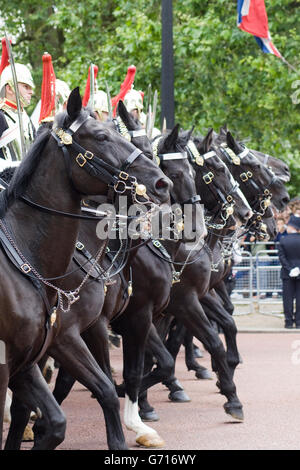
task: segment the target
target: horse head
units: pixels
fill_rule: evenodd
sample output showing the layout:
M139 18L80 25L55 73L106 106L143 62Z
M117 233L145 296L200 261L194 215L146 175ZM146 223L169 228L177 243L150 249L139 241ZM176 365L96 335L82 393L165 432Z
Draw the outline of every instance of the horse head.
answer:
M184 240L189 241L195 238L195 233L197 233L197 240L203 238L206 234L203 211L199 203L200 198L197 194L195 183L195 174L188 160L186 150L186 146L191 136L193 130L180 132L178 123L171 131L166 134L157 137L152 141L153 154L165 174L170 178L173 183L173 187L171 191L171 196L172 202L180 206L182 210L188 211L189 222L187 225L187 217L185 218L184 233Z
M233 175L238 182L249 203L254 210L265 211L270 205L271 198L273 204L278 210L282 210L289 201L289 196L282 181L265 165L244 145L240 143L234 138L230 132L227 132L226 138L226 142L222 143L218 148L224 161L229 167Z
M146 155L149 159L153 160L153 155L151 143L146 133L146 130L141 126L140 121L132 116L132 114L127 111L128 110L121 99L118 103L117 111L118 115L117 119L114 122L116 126L118 131L126 138L132 142L135 146L142 150L144 155Z
M66 159L73 185L79 193L92 195L107 193L107 186L118 194L128 191L141 191L141 186L144 185L142 197L147 193L148 198L158 204L168 201L171 183L157 166L130 142L124 138L115 130L92 118L86 110L83 109L78 87L71 92L67 105L67 110L56 117L53 129L58 145L64 147L64 154L69 154ZM99 189L99 179L102 185Z
M213 129L210 129L204 138L196 137L189 143L187 148L196 173L196 187L202 198L204 204L209 213L213 213L215 219L219 219L219 223L225 223L229 217L233 213L237 216L241 223L245 223L251 215L251 211L247 202L239 190L237 185L226 166L218 156L212 147L213 137Z

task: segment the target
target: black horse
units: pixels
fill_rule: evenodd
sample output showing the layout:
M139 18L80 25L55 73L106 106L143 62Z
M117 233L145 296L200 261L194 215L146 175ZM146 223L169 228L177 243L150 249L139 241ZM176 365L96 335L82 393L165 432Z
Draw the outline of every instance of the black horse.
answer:
M242 162L238 157L235 161L236 155L231 153L226 156L225 161L239 168L236 175L240 181L240 185L252 202L252 206L254 213L246 226L246 230L254 230L255 236L274 237L276 227L274 217L266 212L270 212L269 205L263 203L273 200L273 196L267 188L275 188L277 200L280 205L288 200L286 191L281 182L274 178L273 171L264 173L264 168L256 160L255 155L251 155L251 159ZM228 244L228 236L223 230L220 234L222 242L218 243L220 249L216 249L215 258L218 262L214 273L211 278L211 290L201 299L201 303L208 318L220 326L224 333L227 346L228 364L238 363L238 352L235 339L236 335L236 328L233 320L230 316L234 310L223 280L230 270L231 255L228 258L228 246L226 246L226 262L222 253L222 246L226 240ZM172 327L166 344L175 359L181 345L184 344L186 349L186 363L189 370L195 370L197 378L211 378L210 374L195 360L194 351L191 332L186 330L182 324L173 321ZM184 401L185 397L182 390L179 397L173 392L172 379L166 383L170 390L170 399ZM223 134L219 140L223 143L226 136L233 148L233 139L231 135ZM254 165L255 169L255 182L249 183L254 167L252 166L250 171L249 167L245 165ZM266 231L262 233L260 228L263 221L266 225ZM226 147L222 147L223 155ZM217 369L213 362L213 370ZM232 374L235 368L231 368ZM175 385L177 380L173 379Z
M107 337L107 327L110 321L115 331L121 334L123 339L124 359L124 379L126 398L124 413L124 420L126 427L136 432L136 442L145 446L163 446L163 441L155 431L142 423L138 414L137 401L139 386L143 370L143 356L148 332L151 325L152 313L149 309L141 312L135 310L129 311L125 309L129 299L128 290L128 284L130 284L132 264L145 248L141 246L138 251L132 250L125 266L120 274L113 276L112 282L107 284L107 293L101 315L95 323L83 333L83 337L102 369L111 377L110 370ZM166 175L175 179L171 194L174 201L187 202L192 201L195 214L194 219L198 213L201 226L197 227L198 233L205 228L202 212L195 189L194 176L186 158L180 160L164 162L163 170ZM54 394L59 403L65 398L74 382L74 378L69 376L61 367L56 383ZM88 250L94 251L97 243L96 239L86 225L82 224L80 235L80 239ZM131 117L127 114L122 105L119 110L120 116L127 129L135 135L136 125ZM178 135L178 125L165 139L165 146L171 148ZM164 306L168 300L171 283L171 278L166 286L162 286L160 293ZM114 244L109 243L110 252L103 261L101 268L105 270L110 265L111 253L115 249ZM85 302L91 302L92 298L97 298L96 289L93 293L89 292L86 299L83 295L81 300L83 307ZM140 133L138 138L132 138L140 149L148 144L142 140ZM129 297L131 302L139 296L133 280L133 297ZM180 178L174 178L175 172ZM137 240L137 246L142 244ZM145 283L148 277L143 277Z
M40 357L53 346L53 356L75 377L93 392L102 407L107 428L108 444L111 449L125 449L126 445L119 416L119 402L113 384L100 368L80 336L82 325L78 319L63 311L75 301L79 299L76 281L82 282L83 278L65 274L72 263L75 245L78 238L82 196L88 195L110 195L114 200L114 193L126 186L132 195L136 195L138 181L146 186L148 195L156 204L169 200L169 182L158 167L117 133L93 119L82 107L79 90L75 89L70 96L66 112L57 117L53 130L43 130L16 172L8 189L1 197L1 237L6 248L6 255L1 251L1 266L5 276L1 284L1 338L6 344L7 360L0 370L1 378L0 401L3 405L7 386L13 391L12 421L5 449L19 448L23 431L31 410L36 411L38 418L34 449L53 449L64 439L65 418L42 376L36 364ZM101 295L98 299L98 310L92 318L87 318L85 325L97 318L104 302L104 289L102 284ZM105 248L106 240L99 240L99 246ZM19 270L16 266L20 257L22 262ZM14 265L8 258L14 255ZM3 412L1 407L1 425Z
M167 274L166 258L159 253L146 267L145 263L150 256L140 250L133 266L133 280L139 295L131 300L128 307L132 311L142 311L149 306L145 302L145 298L150 298L149 289L151 289L151 303L149 307L153 313L154 318L163 312L168 312L177 315L177 306L181 305L186 314L184 321L192 322L193 332L197 331L197 337L203 338L203 330L205 333L207 346L213 356L218 357L219 370L224 391L230 403L227 409L236 417L241 411L241 405L235 394L235 387L230 377L224 351L216 333L211 327L202 309L200 315L197 307L191 306L192 312L188 309L193 303L195 282L199 291L205 292L209 286L212 245L193 252L187 251L182 244L173 260L174 270L177 275L174 279L178 281L178 274L180 273L181 283L175 283L172 287L169 306L165 308L160 299L161 288L165 283L165 276L173 275L170 267ZM199 191L196 183L197 190L201 195L203 201L208 204L209 208L217 210L219 217L227 218L234 201L238 216L245 222L251 215L250 209L237 193L237 186L233 184L227 169L215 154L205 156L197 166L202 173L201 179L206 190ZM151 343L151 360L154 354L159 363L156 368L145 376L142 382L141 390L145 390L156 383L166 378L165 367L167 362L168 374L172 363L165 354L163 358L163 349L154 333L148 338ZM140 407L144 418L146 413L151 412L150 406L145 409L144 393L139 400ZM173 244L163 242L172 259L175 254ZM141 273L147 269L147 286L143 281ZM162 140L162 149L158 143L158 155L164 153ZM175 294L181 286L185 286L179 295L174 298ZM209 190L206 188L212 183ZM169 152L175 151L169 148ZM167 361L162 364L163 359ZM231 198L226 199L230 194Z

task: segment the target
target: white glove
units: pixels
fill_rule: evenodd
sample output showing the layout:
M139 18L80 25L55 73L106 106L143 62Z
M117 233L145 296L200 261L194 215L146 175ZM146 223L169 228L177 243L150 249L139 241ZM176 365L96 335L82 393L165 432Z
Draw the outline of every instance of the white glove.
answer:
M300 269L298 267L294 267L296 268L291 269L289 273L289 276L292 277L298 277L300 273Z

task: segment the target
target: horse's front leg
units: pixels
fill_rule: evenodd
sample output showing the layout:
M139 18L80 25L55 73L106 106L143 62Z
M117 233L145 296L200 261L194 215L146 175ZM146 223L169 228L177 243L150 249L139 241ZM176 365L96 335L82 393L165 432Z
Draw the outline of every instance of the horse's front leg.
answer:
M180 295L174 295L168 307L174 316L185 325L188 330L203 344L214 360L219 381L220 392L225 395L228 401L224 406L225 411L233 417L239 420L243 420L243 412L242 405L236 394L236 388L227 362L226 353L222 342L217 333L212 326L205 313L198 299L197 293L195 292L188 296L188 301L183 302L184 298Z
M196 378L201 379L213 379L211 372L206 368L198 363L195 356L195 350L193 342L193 334L189 331L185 329L184 339L183 340L183 344L185 348L185 359L186 365L188 370L194 370Z
M54 398L37 365L25 371L20 372L10 380L9 386L13 393L11 409L11 423L5 446L5 450L15 450L20 448L24 430L28 422L31 411L34 411L38 417L39 426L44 432L37 433L34 437L34 443L33 450L53 450L64 440L66 424L65 416Z
M217 322L217 324L221 327L225 337L226 347L226 355L228 364L230 371L232 379L233 378L235 370L240 361L236 338L237 334L237 328L233 316L228 313L224 308L221 299L216 295L212 295L209 293L201 299L201 303L208 318ZM215 370L215 365L213 367Z
M151 327L151 313L146 311L136 313L136 309L132 309L125 312L117 321L113 323L113 327L122 337L124 360L123 358L124 368L123 373L125 393L124 420L126 427L136 433L136 442L145 447L161 447L165 444L163 440L155 430L143 423L139 414L138 403L138 396L144 368L145 347L149 331Z
M73 378L90 390L99 403L102 408L105 420L107 439L109 449L116 450L126 450L127 448L120 418L120 407L119 400L114 385L100 367L86 344L77 331L70 329L54 341L56 342L49 348L49 354L61 364L62 368L66 370Z

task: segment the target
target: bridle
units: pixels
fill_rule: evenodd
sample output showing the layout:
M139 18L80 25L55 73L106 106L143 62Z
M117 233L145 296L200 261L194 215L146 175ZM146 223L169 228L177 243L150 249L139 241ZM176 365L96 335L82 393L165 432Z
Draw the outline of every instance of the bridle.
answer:
M188 159L188 156L186 151L179 152L163 153L159 153L158 151L159 145L161 141L164 136L158 136L152 143L152 147L154 158L157 162L158 165L160 166L162 162L173 160L183 160ZM182 201L176 201L180 206L184 206L186 204L194 204L201 201L201 196L197 194L192 196L186 200Z
M139 156L144 155L140 149L135 148L119 169L109 164L92 152L82 147L73 137L76 132L88 119L92 119L89 114L80 115L67 129L54 127L51 133L58 145L62 150L69 173L71 174L70 165L69 150L74 149L77 153L75 160L78 166L83 169L92 176L94 176L109 186L109 199L114 200L113 194L123 194L126 190L130 190L136 200L136 194L146 196L145 187L137 183L136 177L130 175L126 172L132 164Z
M236 181L232 180L232 186L226 196L216 183L215 175L211 170L203 175L201 175L204 182L212 193L213 197L217 204L221 204L220 210L215 214L214 218L218 218L219 214L223 222L220 224L212 224L206 219L207 226L213 228L220 229L224 228L229 217L233 214L234 210L235 201L233 195L234 192L238 189L239 185ZM200 154L194 142L190 140L187 145L186 148L188 155L189 160L193 165L197 165L197 167L203 167L206 160L212 157L217 157L218 159L216 152L212 150L204 154Z
M243 167L243 160L246 156L251 155L256 158L248 148L244 146L244 150L238 154L235 154L229 147L226 143L222 143L219 147L221 152L231 166L235 165L236 167L240 167L242 171L239 175L239 179L244 185L249 187L251 194L255 199L255 204L250 204L254 214L261 216L265 215L266 210L270 206L271 202L272 194L270 189L273 184L277 181L275 174L271 172L269 168L265 167L265 169L271 177L271 181L269 183L266 187L262 189L254 180L252 172L247 170Z
M114 123L116 129L124 138L130 142L134 139L138 137L143 137L147 136L146 131L144 128L135 130L129 130L126 125L123 121L120 116L118 116L111 121Z

